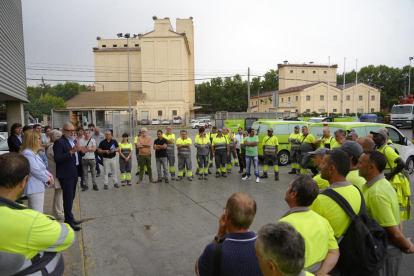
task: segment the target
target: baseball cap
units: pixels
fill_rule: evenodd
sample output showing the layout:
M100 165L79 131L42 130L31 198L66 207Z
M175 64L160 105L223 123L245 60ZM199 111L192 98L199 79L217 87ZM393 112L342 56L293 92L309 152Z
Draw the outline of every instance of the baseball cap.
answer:
M307 153L311 154L316 154L322 156L326 155L328 149L324 147L323 147L321 148L320 148L314 151L310 152Z
M248 135L248 133L249 132L245 131L242 133Z
M384 139L388 139L388 134L387 136L386 132L380 130L378 131L370 131L370 134L376 134L380 135L384 137Z
M270 128L266 131L269 131L273 132L273 128Z
M355 135L357 135L357 133L355 132L349 132L348 135L349 137Z
M222 132L222 128L218 128L220 129L217 129L217 131Z
M300 126L299 125L295 125L294 129L295 128L300 128Z
M363 149L361 145L354 141L348 141L338 147L336 147L332 150L342 150L354 156L361 156L363 153Z

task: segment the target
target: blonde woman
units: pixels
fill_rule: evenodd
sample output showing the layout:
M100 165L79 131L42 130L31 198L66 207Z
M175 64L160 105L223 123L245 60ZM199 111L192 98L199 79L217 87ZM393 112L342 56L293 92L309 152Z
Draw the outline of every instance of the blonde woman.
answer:
M38 154L39 149L41 149L42 142L42 138L40 134L36 132L26 132L23 138L23 142L19 152L20 153L27 158L30 164L30 174L25 188L24 193L28 198L28 207L43 214L44 197L45 186L54 185L54 179L51 173L47 171L46 166Z

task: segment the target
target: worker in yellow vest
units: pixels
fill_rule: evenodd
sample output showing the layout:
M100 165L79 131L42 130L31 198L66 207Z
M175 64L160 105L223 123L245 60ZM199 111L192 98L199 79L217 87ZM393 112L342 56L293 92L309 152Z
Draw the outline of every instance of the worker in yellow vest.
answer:
M224 127L223 128L223 136L227 139L229 146L229 153L226 159L226 161L227 173L231 173L232 165L232 157L234 161L236 163L238 163L236 146L235 139L235 135L231 133L231 129Z
M142 135L142 129L139 129L139 134L134 139L134 143L136 147L136 152L137 166L137 170L136 175L138 176L140 172L139 159L139 154L138 141L138 137ZM147 176L148 174L147 167L145 164L144 168L144 172Z
M385 170L383 172L387 179L391 184L395 190L396 190L400 207L400 217L402 221L406 220L410 220L412 218L411 211L411 203L410 198L411 194L409 181L404 172L406 164L402 159L387 143L388 138L387 134L383 131L371 131L370 134L373 134L373 139L376 145L376 150L382 153L386 156L387 162Z
M205 133L205 129L206 128L203 127L199 128L199 135L196 136L195 143L194 145L197 149L197 155L199 171L199 179L203 179L203 177L206 181L208 178L208 166L209 150L211 145L210 140L206 135Z
M213 140L212 145L213 157L215 158L216 168L216 178L220 177L220 171L222 176L227 178L225 165L226 161L226 158L229 154L229 147L227 138L222 135L223 131L224 130L220 129L218 130L218 134Z
M178 176L177 181L181 180L183 177L184 172L184 168L186 168L187 173L189 182L190 180L191 182L193 177L192 172L191 151L192 139L187 137L188 135L186 130L181 130L180 133L181 136L176 142L178 150Z
M268 173L267 175L269 163L273 166L275 177L275 181L279 181L279 177L278 156L277 157L278 149L278 141L277 137L273 135L273 128L269 128L267 132L268 132L268 135L264 137L262 143L264 159L263 175L259 177L262 178L268 178Z
M216 126L214 126L210 128L210 131L208 135L207 135L210 140L211 144L213 140L218 134ZM213 160L214 160L212 148L210 146L210 151L209 166L208 173L211 174L211 170L210 170L213 166Z
M301 139L303 135L300 131L300 127L301 126L297 125L294 128L294 133L293 133L289 136L288 140L291 144L291 153L290 151L292 170L288 173L291 174L300 174L300 147Z
M0 275L62 275L64 270L64 262L61 251L62 252L73 244L75 237L74 231L68 224L58 222L52 217L35 211L15 202L22 194L30 178L30 163L23 155L15 153L8 153L0 156L0 250Z
M164 138L168 141L167 148L167 159L169 166L169 171L171 176L171 180L175 180L175 134L172 133L172 127L170 126L167 127L167 132L163 134L163 138ZM168 176L163 176L167 178L168 180Z
M329 128L325 128L324 130L323 128L323 136L322 138L317 140L314 142L316 149L323 147L330 149L331 147L331 145L335 145L336 141L335 138L330 135L330 130Z
M315 151L309 152L309 154L313 155L313 163L316 169L318 169L318 173L313 177L313 179L317 184L319 188L320 193L324 191L330 185L329 182L321 177L320 168L322 161L323 158L326 154L326 150L327 152L328 148L322 147L323 148L319 148Z
M309 133L308 128L307 126L303 126L302 129L302 133L303 135L301 139L301 144L300 149L301 153L300 168L300 173L303 174L307 174L307 170L309 165L309 162L312 156L312 155L308 153L314 151L314 147L315 137L311 134Z

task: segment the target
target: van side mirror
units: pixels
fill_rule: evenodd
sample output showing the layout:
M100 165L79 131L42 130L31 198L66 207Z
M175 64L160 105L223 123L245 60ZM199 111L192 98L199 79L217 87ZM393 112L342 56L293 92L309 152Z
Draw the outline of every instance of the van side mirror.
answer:
M407 137L404 137L403 141L403 145L407 145Z

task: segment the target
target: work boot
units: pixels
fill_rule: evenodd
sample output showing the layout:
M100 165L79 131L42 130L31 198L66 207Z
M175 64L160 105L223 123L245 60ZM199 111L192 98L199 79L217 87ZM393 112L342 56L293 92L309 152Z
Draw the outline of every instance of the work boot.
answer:
M175 176L171 176L171 180L175 180Z
M108 189L108 185L104 185L104 189L107 190Z
M192 176L187 178L189 179L187 180L192 181Z
M268 178L268 176L267 172L264 172L262 176L259 177L263 179L265 178Z
M131 181L129 180L127 180L127 185L130 186L131 186Z
M135 175L138 176L140 172L138 170Z
M216 173L215 177L218 178L220 177L220 172L216 172Z
M93 190L98 191L99 189L97 185L95 185L97 184L93 185Z
M199 178L197 179L201 179L199 180L203 179L203 174L201 174L203 173L199 174Z
M227 173L231 173L231 169L227 169Z
M182 179L183 177L182 176L178 176L177 181L183 180Z
M211 170L209 168L208 170L208 174L211 174Z
M87 191L89 189L87 185L84 185L82 191Z
M235 163L235 166L239 166L239 163Z
M197 167L195 174L198 175L199 175L199 169Z
M240 167L239 173L243 173L243 169L241 168Z
M300 175L300 169L296 169L296 174L299 175Z
M221 175L223 177L227 177L227 174L224 172L222 172Z
M290 174L296 174L296 169L295 168L291 168L293 169L289 172L287 173Z
M208 178L208 174L204 174L204 179L207 180Z
M144 175L148 175L148 171L143 172L146 174Z
M275 172L275 181L279 181L279 172Z

